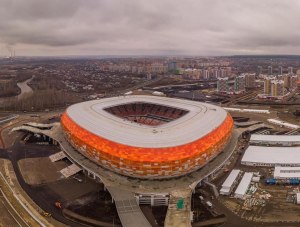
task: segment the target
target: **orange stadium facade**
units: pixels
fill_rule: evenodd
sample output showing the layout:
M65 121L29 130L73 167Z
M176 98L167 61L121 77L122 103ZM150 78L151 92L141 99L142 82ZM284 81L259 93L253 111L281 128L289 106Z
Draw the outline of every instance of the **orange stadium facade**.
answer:
M219 154L228 142L231 136L233 128L233 121L230 115L226 114L224 120L216 127L205 135L195 140L188 143L175 146L161 147L141 147L128 145L102 137L91 132L77 123L66 111L62 116L61 123L66 136L71 145L82 154L99 165L105 168L120 174L132 177L141 178L167 178L181 176L194 171L200 168Z

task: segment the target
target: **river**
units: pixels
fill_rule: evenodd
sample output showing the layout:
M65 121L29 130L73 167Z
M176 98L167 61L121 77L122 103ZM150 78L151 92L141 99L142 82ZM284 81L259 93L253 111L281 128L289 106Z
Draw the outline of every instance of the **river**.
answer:
M33 92L32 88L29 85L28 87L28 83L32 81L34 77L33 75L31 78L26 80L26 81L18 83L17 82L17 86L21 89L21 93L19 95L10 97L0 98L0 103L5 103L3 102L11 100L11 98L17 98L19 100L23 98L25 94L28 94Z
M28 83L32 81L34 77L33 75L31 78L23 82L17 83L17 86L21 89L21 93L18 95L17 96L18 100L22 98L25 94L32 93L33 91L31 87L27 85L29 84Z

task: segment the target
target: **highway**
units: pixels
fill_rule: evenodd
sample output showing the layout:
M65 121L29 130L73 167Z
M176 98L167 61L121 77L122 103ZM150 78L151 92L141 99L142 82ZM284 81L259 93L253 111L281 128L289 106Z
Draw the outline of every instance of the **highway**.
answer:
M18 215L14 210L9 203L9 202L4 195L1 189L0 190L0 222L1 226L28 226Z

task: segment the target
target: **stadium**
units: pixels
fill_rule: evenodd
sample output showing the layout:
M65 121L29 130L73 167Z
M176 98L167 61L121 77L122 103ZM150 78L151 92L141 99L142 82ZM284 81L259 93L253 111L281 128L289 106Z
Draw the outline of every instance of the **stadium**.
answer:
M230 115L222 108L210 104L178 99L154 96L131 95L84 102L70 106L61 117L61 124L65 135L69 143L80 153L100 166L122 175L136 178L155 179L177 177L194 171L202 167L219 154L230 139L233 127L233 121Z

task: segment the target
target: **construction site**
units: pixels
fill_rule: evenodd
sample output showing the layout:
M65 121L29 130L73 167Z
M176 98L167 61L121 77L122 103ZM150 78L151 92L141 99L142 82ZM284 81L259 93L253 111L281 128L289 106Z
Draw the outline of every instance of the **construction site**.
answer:
M265 123L264 127L244 134L238 151L232 156L230 161L220 174L215 177L212 181L219 189L218 197L215 201L217 205L217 210L226 214L229 216L233 215L246 225L251 226L252 223L258 226L298 226L300 221L299 187L299 171L300 159L298 158L300 138L299 125L277 120L272 120L272 111L260 116L251 114L251 118L249 118L249 113L233 110L231 110L234 117L236 126L240 128L247 127L248 124L253 126ZM231 219L224 225L232 227ZM211 191L208 187L205 191Z

